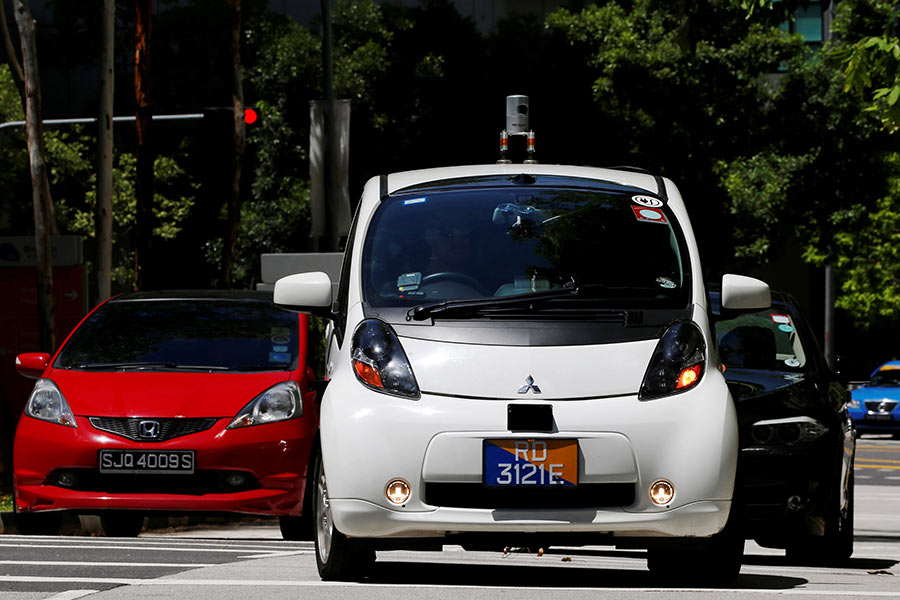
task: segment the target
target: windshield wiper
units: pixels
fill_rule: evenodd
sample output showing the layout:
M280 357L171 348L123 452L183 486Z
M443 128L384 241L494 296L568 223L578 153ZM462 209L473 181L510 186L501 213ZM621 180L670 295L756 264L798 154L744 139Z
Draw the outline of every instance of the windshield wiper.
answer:
M471 299L450 300L434 303L417 305L407 312L407 320L423 320L438 314L451 311L458 311L477 310L487 308L502 308L520 306L554 299L574 297L578 296L583 290L591 288L600 288L604 286L591 284L587 286L571 287L499 297L494 297Z
M211 365L182 365L174 363L158 362L123 362L119 363L92 363L79 365L76 369L85 370L130 370L137 371L141 370L162 369L184 370L195 371L224 371L231 370L227 367Z

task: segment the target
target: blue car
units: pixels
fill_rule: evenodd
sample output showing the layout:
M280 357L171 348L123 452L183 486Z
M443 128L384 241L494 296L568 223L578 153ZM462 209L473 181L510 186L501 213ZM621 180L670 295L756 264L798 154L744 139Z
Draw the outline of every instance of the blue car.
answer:
M888 361L873 372L869 381L863 386L852 391L852 401L850 407L850 413L859 434L872 433L891 433L896 438L900 438L900 361Z

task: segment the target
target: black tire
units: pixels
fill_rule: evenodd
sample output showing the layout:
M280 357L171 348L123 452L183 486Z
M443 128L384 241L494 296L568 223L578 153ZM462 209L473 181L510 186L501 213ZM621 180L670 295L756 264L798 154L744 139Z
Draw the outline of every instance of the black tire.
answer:
M358 581L366 575L375 561L375 551L364 540L348 538L334 527L327 492L327 482L321 459L321 453L317 451L314 455L314 462L312 471L315 475L313 505L313 518L315 526L315 544L317 568L321 579L327 581Z
M739 575L742 564L744 541L743 536L732 527L727 527L722 532L711 537L704 546L695 546L654 548L648 549L648 568L654 577L666 585L709 587L719 588L732 586Z
M108 537L137 537L143 528L144 517L143 513L131 511L111 511L101 515L100 519L104 534Z
M31 535L48 536L59 535L61 529L63 517L62 512L56 511L51 512L24 513L20 512L15 514L15 522L18 533L22 535Z
M846 510L842 510L839 489L835 489L831 496L824 522L825 531L823 536L806 536L798 542L788 546L786 553L787 560L795 564L817 566L840 566L846 563L853 554L854 544L854 513L855 509L854 490L854 474L851 470L848 479L848 487L846 491L848 499Z
M302 516L279 516L279 525L283 540L294 541L308 541L314 539L314 533L312 520L311 516L304 515Z

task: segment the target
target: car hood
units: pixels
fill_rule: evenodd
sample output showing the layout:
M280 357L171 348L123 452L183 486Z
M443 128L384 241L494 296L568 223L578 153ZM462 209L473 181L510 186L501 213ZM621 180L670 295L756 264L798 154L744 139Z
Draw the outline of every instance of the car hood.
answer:
M421 392L478 398L533 399L592 398L606 396L637 394L658 340L597 345L536 347L460 344L408 338L401 338Z
M874 387L863 387L855 389L851 392L853 399L862 401L869 400L878 400L885 399L900 400L900 387L885 387L878 386Z
M46 375L55 382L75 415L80 416L153 417L232 417L260 393L275 384L290 378L290 372L233 373L88 372L54 369Z

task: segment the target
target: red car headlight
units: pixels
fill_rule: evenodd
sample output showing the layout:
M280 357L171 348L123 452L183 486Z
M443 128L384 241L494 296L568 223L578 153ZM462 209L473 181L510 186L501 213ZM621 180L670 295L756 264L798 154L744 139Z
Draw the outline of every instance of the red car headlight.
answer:
M49 379L40 379L36 383L24 409L25 414L34 418L75 428L77 425L73 414L62 393L53 381Z
M301 417L303 413L302 396L299 386L293 381L285 381L275 385L260 394L244 407L234 418L226 429L232 429L261 424L277 422Z

